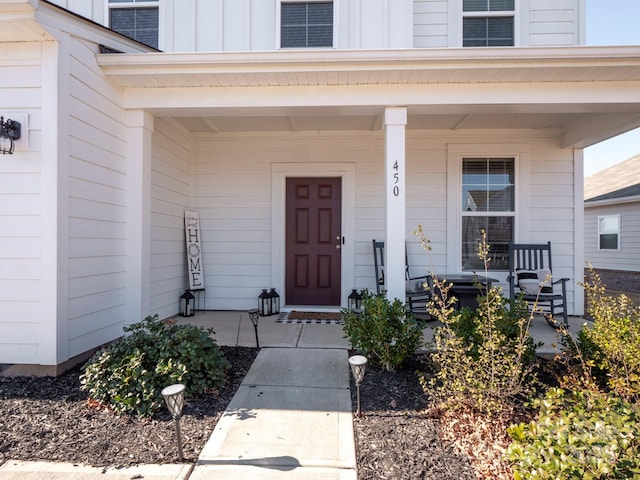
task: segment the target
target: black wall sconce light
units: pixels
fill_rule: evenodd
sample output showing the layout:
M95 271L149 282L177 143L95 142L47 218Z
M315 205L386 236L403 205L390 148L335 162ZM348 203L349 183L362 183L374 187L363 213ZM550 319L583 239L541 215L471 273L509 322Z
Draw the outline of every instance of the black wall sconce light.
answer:
M10 119L4 120L4 117L0 116L0 154L13 154L15 147L15 141L21 139L21 124L18 122Z

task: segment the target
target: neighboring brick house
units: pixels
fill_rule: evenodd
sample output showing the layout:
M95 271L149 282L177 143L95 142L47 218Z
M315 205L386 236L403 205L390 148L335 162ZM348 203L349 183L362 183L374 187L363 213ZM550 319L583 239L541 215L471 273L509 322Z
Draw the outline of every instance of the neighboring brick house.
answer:
M177 314L180 296L188 286L184 212L198 212L204 304L211 310L244 310L254 307L262 288L276 287L284 308L311 307L334 310L344 306L352 289L375 288L372 239L385 240L385 277L389 297L405 298L405 245L412 268L452 274L477 270L475 245L485 229L492 248L492 275L505 285L508 243L553 243L554 275L568 278L568 311L583 314L583 148L640 126L640 46L585 46L585 0L0 0L0 116L22 122L23 130L13 155L0 155L0 363L57 365L122 335L122 327L154 313L164 318ZM421 223L433 248L428 257L411 233Z
M629 159L586 178L584 187L585 229L585 259L599 274L609 293L615 294L624 293L631 297L640 306L640 154Z

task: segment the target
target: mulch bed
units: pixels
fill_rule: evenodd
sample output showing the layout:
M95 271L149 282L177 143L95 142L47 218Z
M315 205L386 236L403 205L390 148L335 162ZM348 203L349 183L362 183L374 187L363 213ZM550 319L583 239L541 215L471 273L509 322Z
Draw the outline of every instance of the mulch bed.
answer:
M493 435L504 427L482 424L482 419L449 418L432 410L418 380L417 370L431 375L433 369L428 355L414 355L396 372L387 372L369 364L361 390L362 416L354 418L359 480L414 479L462 480L480 478L510 478L503 465L489 465L497 456L478 460L468 450L491 450L495 443L500 450L504 439L496 439ZM0 378L0 465L9 459L61 461L96 466L128 466L147 463L176 463L175 423L164 408L151 419L141 420L130 416L118 417L108 410L91 408L86 395L79 390L79 368L56 378ZM252 348L220 347L232 366L227 382L219 391L188 401L184 407L181 425L185 461L194 462L259 351ZM352 400L354 412L356 408L356 389L352 378ZM488 468L477 468L484 463Z
M432 373L432 365L428 355L414 355L400 368L393 372L384 371L374 365L368 365L361 389L361 417L354 416L354 427L356 439L359 480L414 479L463 480L477 478L467 456L458 451L451 442L443 439L440 423L429 411L426 397L419 383L417 372ZM357 405L357 391L352 377L351 393L354 412Z
M86 394L79 390L80 367L55 378L41 377L0 378L0 465L9 459L24 460L44 460L76 463L95 466L129 466L148 463L176 463L177 459L175 424L165 407L150 420L127 416L119 417L104 408L89 408ZM232 365L225 384L216 392L189 400L185 404L181 420L184 460L194 462L257 355L257 349L237 347L220 347Z

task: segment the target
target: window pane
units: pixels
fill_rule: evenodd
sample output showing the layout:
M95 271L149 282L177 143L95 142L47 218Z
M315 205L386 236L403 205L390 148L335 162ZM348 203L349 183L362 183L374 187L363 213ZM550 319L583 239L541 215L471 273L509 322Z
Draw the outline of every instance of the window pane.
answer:
M513 17L489 17L485 18L463 18L463 46L468 47L499 46L514 46L514 21Z
M514 0L464 0L463 5L463 11L467 12L488 11L514 11Z
M488 35L487 42L488 46L514 46L514 24L513 17L500 17L498 18L488 18L487 21Z
M147 45L157 48L158 44L158 28L159 23L158 8L152 7L150 8L115 8L110 10L110 21L111 29Z
M462 178L462 212L483 212L488 211L493 212L514 211L514 159L465 159L463 163Z
M619 233L619 217L616 215L612 216L603 216L598 219L599 223L598 227L601 234Z
M318 47L333 47L333 2L307 3L301 2L299 3L281 3L281 48Z
M480 271L484 269L484 263L478 256L478 246L482 239L482 231L484 230L487 235L487 242L490 248L489 256L491 259L489 266L490 270L508 270L508 249L509 243L513 241L513 229L514 217L485 217L471 216L473 217L462 217L462 266L463 270Z
M618 250L618 234L601 234L599 237L600 242L599 249L607 249Z

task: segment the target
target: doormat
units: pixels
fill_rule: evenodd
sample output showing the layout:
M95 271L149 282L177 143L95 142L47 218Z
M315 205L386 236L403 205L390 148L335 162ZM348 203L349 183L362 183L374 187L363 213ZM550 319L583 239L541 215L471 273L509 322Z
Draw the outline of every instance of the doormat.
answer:
M276 323L307 324L342 324L342 314L339 312L319 312L297 311L292 311L288 312L281 312L279 317Z

